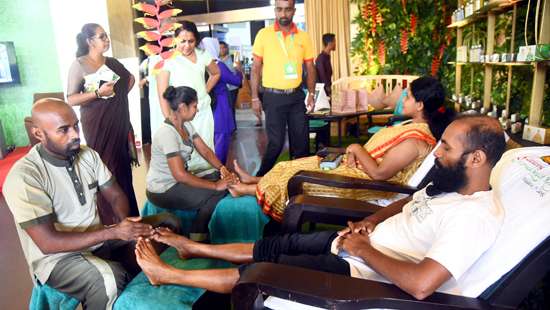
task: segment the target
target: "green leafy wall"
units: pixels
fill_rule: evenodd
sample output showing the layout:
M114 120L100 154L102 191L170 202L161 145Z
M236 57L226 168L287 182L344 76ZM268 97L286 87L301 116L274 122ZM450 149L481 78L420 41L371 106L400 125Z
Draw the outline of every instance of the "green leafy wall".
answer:
M28 140L24 125L24 118L30 115L33 94L39 92L57 92L63 90L60 79L56 50L48 0L0 0L0 20L3 24L0 28L0 41L13 41L20 73L21 84L9 86L0 86L0 119L3 125L7 143L20 146L28 144Z
M359 12L352 21L358 28L358 32L352 42L352 61L356 74L362 75L369 74L406 74L439 76L446 86L454 86L454 69L443 65L454 58L455 53L455 31L446 27L449 23L452 12L456 7L456 1L448 0L402 1L390 0L351 0L358 6Z

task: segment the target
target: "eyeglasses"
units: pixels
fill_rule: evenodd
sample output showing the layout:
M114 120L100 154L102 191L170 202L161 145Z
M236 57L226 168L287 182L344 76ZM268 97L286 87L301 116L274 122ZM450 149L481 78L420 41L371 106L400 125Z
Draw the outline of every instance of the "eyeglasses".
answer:
M98 39L99 39L103 41L105 41L109 39L108 35L105 33L103 33L97 36L94 37Z

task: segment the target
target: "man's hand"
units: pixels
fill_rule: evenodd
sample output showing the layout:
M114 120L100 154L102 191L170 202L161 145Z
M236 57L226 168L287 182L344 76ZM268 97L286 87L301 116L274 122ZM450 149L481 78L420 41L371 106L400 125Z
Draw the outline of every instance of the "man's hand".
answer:
M314 94L310 93L309 92L307 99L307 113L310 113L314 111L315 105L314 98Z
M215 182L215 190L218 191L223 191L227 189L230 182L226 179L221 179Z
M262 103L259 98L253 98L252 101L252 108L254 112L254 113L258 119L261 119L262 113Z
M349 226L337 232L339 236L343 236L347 234L354 233L366 232L369 234L373 232L375 228L378 223L374 220L369 217L357 222L354 222L348 221L347 224Z
M371 246L369 237L367 232L362 232L358 233L352 233L342 236L339 241L338 248L342 249L349 253L349 254L353 256L357 256L361 257L361 252L370 247Z
M113 227L115 238L127 241L136 240L140 237L144 237L147 238L153 235L154 231L153 227L148 224L141 223L141 217L127 217L122 221L114 226Z
M228 185L236 184L240 182L239 178L238 177L235 173L232 172L224 166L223 165L220 169L221 178L222 180L226 180L228 183Z
M230 176L231 176L232 173L223 165L222 165L219 170L220 172L221 178L224 179Z

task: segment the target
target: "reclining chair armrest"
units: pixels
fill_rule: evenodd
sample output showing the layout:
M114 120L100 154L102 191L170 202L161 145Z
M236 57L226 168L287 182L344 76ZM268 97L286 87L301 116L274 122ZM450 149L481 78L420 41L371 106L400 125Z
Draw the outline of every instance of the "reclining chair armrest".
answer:
M304 195L298 195L290 198L289 202L285 210L282 226L282 231L286 233L299 232L302 224L307 221L320 222L332 224L345 225L348 220L360 220L376 212L383 207L366 202L350 199L326 197L320 197Z
M296 267L270 263L256 263L249 267L243 272L232 293L232 301L236 310L245 309L263 309L263 295L268 295L319 307L330 309L349 309L380 308L403 309L490 309L489 305L480 299L470 298L440 293L435 293L424 300L420 301L391 284L353 278L346 276L317 271Z
M401 184L383 181L376 181L337 175L318 172L306 171L302 170L297 173L289 180L287 188L289 197L301 194L303 194L303 183L311 183L333 187L355 189L362 189L382 191L407 194L411 195L418 190L417 188Z

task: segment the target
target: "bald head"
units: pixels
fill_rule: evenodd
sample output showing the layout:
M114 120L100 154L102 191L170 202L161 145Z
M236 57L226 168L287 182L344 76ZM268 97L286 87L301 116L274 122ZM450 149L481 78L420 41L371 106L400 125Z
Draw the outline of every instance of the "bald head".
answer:
M462 142L466 151L482 150L486 154L488 163L489 162L493 167L505 151L506 144L505 139L504 132L499 122L495 119L487 116L479 115L465 115L467 116L462 116L455 120L451 125L460 127L459 131L461 134L460 139Z
M31 111L31 115L34 126L41 127L46 126L50 123L60 118L76 118L76 115L73 110L68 104L63 101L59 99L53 98L45 98L39 100L35 102Z
M78 153L80 146L78 118L73 110L68 104L61 100L53 98L45 98L37 101L34 105L31 112L33 125L33 134L39 140L46 151L52 155L61 158L68 158Z

